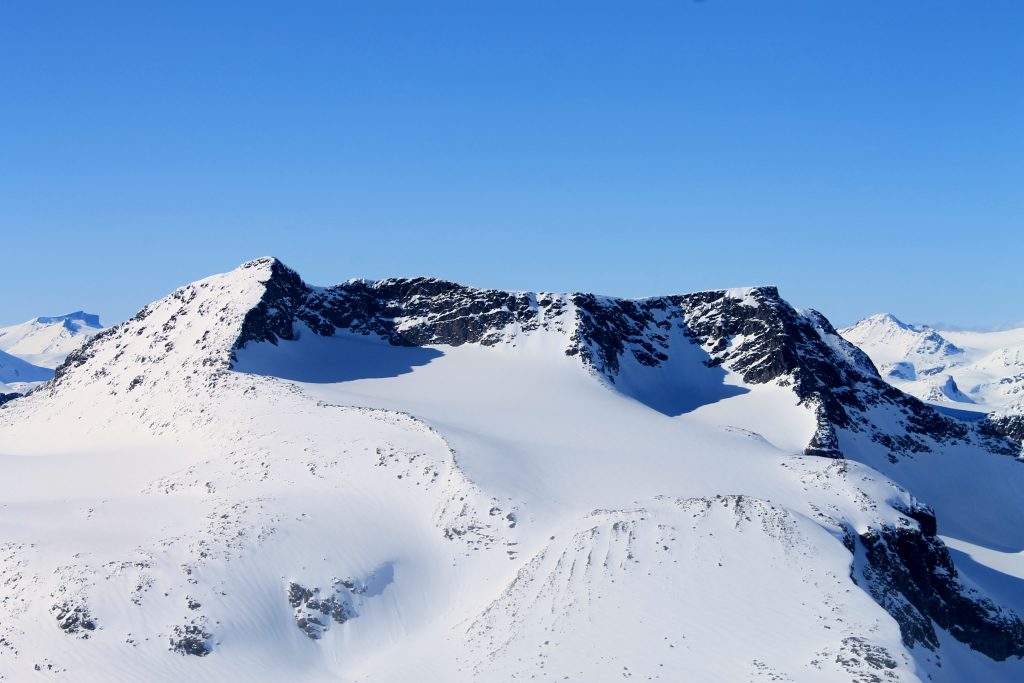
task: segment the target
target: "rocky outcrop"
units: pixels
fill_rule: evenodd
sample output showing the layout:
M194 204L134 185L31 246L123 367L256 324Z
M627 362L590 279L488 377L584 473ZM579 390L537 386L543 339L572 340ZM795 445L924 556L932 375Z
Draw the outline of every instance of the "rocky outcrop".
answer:
M918 522L916 527L910 525L869 529L858 537L859 552L863 558L859 573L855 569L853 578L865 583L870 594L899 624L903 641L909 647L920 645L936 651L940 645L934 626L944 629L957 639L993 659L1001 661L1011 656L1024 656L1024 623L1016 614L999 606L962 582L947 548L936 536L935 516L927 508L916 507L903 512Z
M358 615L352 603L352 596L366 592L365 587L358 587L350 580L339 580L334 582L331 590L322 595L319 588L309 588L293 582L288 585L287 598L293 609L296 626L310 639L319 641L330 627L330 623L343 624Z
M70 635L85 639L89 638L89 634L98 627L87 606L79 604L74 604L66 601L54 604L51 608L51 612L54 616L60 629Z
M338 328L378 336L395 345L406 346L441 344L456 346L467 343L496 344L501 338L501 332L510 325L518 324L525 330L534 329L538 313L538 303L533 295L472 288L433 278L393 279L374 282L355 280L329 288L310 288L293 272L274 260L264 299L246 317L235 348L240 348L251 341L269 341L294 339L294 324L301 323L318 335L332 335Z
M1008 414L1001 414L999 415L990 415L982 424L982 428L992 435L1010 438L1024 444L1024 415Z
M187 624L173 626L169 641L169 649L177 654L204 657L212 651L212 634L206 631L201 618Z

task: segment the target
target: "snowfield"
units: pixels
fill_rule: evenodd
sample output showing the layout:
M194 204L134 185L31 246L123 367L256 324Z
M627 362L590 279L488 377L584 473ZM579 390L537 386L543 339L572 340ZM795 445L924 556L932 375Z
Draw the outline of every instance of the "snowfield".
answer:
M622 681L1015 681L1024 679L1024 562L1024 468L1017 443L944 416L883 383L862 353L842 339L818 313L793 310L769 287L630 301L580 295L476 290L437 280L351 281L333 288L310 287L276 259L260 259L179 289L74 351L45 386L0 407L0 677L5 680L148 681Z

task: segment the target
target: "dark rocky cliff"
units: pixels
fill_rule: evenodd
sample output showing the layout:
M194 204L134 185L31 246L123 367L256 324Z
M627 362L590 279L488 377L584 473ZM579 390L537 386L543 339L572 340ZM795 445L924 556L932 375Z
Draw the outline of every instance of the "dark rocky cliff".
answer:
M631 358L644 367L658 367L673 355L672 338L680 333L706 351L708 368L721 366L741 376L747 385L776 382L791 386L801 403L814 411L818 427L804 450L808 454L842 458L840 431L864 433L888 452L891 460L933 450L938 445L977 441L984 449L1015 455L1020 448L993 429L983 429L946 416L886 383L866 355L839 335L825 317L814 311L797 311L773 287L712 291L633 300L578 293L563 295L526 293L474 288L434 278L390 279L378 281L355 280L327 288L309 287L297 274L273 258L246 264L253 267L271 265L264 298L247 314L235 349L252 342L292 340L299 322L319 335L333 335L337 329L372 334L400 346L481 344L493 345L542 328L564 331L568 338L565 353L578 359L614 386L624 358ZM896 428L879 429L870 414L876 408L896 414Z

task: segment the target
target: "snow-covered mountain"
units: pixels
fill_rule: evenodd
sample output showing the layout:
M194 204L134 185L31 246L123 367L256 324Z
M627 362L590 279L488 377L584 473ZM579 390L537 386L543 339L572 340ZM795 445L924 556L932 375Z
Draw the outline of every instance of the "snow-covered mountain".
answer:
M48 384L0 410L0 674L94 680L509 681L513 680L898 681L1020 680L1024 673L1024 530L1024 472L1019 443L979 426L946 417L883 381L868 358L814 311L796 311L770 286L631 300L582 294L523 293L476 289L430 278L351 281L329 288L312 287L277 260L265 258L181 288L71 353Z
M79 311L67 315L40 317L16 325L0 328L0 350L19 357L31 364L46 368L53 369L60 365L69 353L75 350L103 329L98 316Z
M0 350L0 394L5 390L14 391L19 391L25 388L50 379L54 374L53 370L34 365L16 356Z
M867 318L848 328L839 331L842 336L865 351L874 362L885 379L902 390L930 403L984 413L1004 411L1024 397L1024 328L990 332L939 330L926 326L907 325L888 313Z
M0 328L0 403L13 400L53 377L55 368L61 364L68 354L80 347L103 329L97 316L80 311L62 316L36 318L21 324Z
M950 342L934 329L926 326L915 326L904 323L891 314L879 314L865 319L846 329L840 331L844 337L866 351L884 375L896 370L896 376L911 380L915 379L918 373L927 376L942 372L945 368L963 361L965 350ZM901 365L908 363L913 367Z

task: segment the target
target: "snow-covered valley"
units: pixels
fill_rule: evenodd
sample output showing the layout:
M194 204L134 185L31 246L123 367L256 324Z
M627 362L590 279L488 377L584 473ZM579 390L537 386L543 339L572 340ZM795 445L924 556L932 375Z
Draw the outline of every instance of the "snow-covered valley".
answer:
M1021 442L981 424L946 417L884 382L864 353L844 340L819 313L793 310L773 288L747 288L632 301L582 294L513 293L474 289L435 279L352 281L330 288L311 287L275 259L262 259L184 287L72 351L47 384L0 407L0 675L7 680L500 681L524 680L875 681L1015 681L1024 677L1024 511Z

